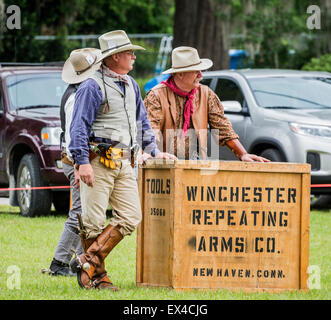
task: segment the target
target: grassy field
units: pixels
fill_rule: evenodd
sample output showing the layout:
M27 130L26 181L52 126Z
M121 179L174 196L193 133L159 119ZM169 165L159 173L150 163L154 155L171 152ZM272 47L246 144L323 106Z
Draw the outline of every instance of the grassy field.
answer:
M63 227L66 216L54 216L31 218L22 218L17 209L4 205L0 205L0 300L227 300L231 299L238 300L327 300L331 299L331 239L330 235L331 225L331 211L311 211L310 230L310 266L316 266L320 271L320 289L313 289L306 292L295 291L278 293L256 293L234 292L226 290L208 291L193 290L189 291L177 291L165 288L137 288L135 284L136 242L136 234L126 238L115 248L106 261L106 266L115 284L121 288L120 292L98 291L88 291L80 289L75 278L61 277L52 277L41 273L41 269L49 267L55 248Z

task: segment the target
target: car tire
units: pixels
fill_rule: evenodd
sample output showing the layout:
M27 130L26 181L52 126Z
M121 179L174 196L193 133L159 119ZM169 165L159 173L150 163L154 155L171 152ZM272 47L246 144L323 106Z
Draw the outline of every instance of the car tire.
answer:
M321 195L311 196L311 209L321 210L330 209L331 209L331 195L328 194L324 195L325 194Z
M51 191L43 189L45 190L17 190L17 196L18 202L22 216L31 217L42 215L46 215L50 213L51 203ZM46 185L41 174L40 167L36 157L34 154L27 154L22 157L19 165L17 173L17 187L20 188L41 187Z
M260 153L260 157L261 156L268 159L273 162L284 162L280 153L277 149L271 148L267 149L264 150L264 151Z

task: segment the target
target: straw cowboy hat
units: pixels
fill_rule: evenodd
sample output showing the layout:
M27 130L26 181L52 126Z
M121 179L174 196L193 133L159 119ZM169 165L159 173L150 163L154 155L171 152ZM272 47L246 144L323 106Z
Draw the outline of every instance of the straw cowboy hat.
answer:
M101 56L98 60L98 62L99 62L105 58L116 53L117 53L129 50L144 50L146 49L138 45L133 45L124 30L116 30L116 31L112 31L102 35L99 38L99 42L102 55Z
M195 71L205 70L210 68L214 63L209 59L200 59L198 52L195 48L183 46L175 48L172 52L172 68L171 68L161 73L166 74L182 72Z
M63 67L62 74L62 78L66 83L73 84L79 83L85 80L90 76L97 70L100 68L101 63L96 62L101 54L101 52L99 49L91 48L85 48L83 49L77 49L72 51L69 57L66 61Z

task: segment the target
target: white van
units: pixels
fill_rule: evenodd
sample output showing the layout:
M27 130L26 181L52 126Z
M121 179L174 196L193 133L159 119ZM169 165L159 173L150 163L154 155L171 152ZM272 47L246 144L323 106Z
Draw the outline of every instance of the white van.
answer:
M287 70L257 69L249 70L225 70L204 72L202 83L207 85L216 92L222 102L226 117L230 120L242 143L248 152L257 154L278 162L311 163L311 192L316 195L323 194L331 194L331 74L324 72L315 72ZM221 147L219 153L220 160L234 160L234 156L227 148ZM210 144L214 144L214 140L210 138Z

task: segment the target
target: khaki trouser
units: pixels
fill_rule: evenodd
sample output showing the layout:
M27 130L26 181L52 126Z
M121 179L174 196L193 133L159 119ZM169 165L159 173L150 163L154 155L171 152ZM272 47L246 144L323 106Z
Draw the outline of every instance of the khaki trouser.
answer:
M100 158L99 156L91 161L91 165L94 171L95 181L93 187L89 187L80 180L80 188L82 211L82 218L84 226L87 231L87 238L95 238L101 233L106 226L106 211L109 204L113 207L113 215L110 219L109 223L114 226L119 225L122 236L130 235L140 223L142 217L136 177L132 168L128 160L122 160L122 168L109 169L99 162Z

